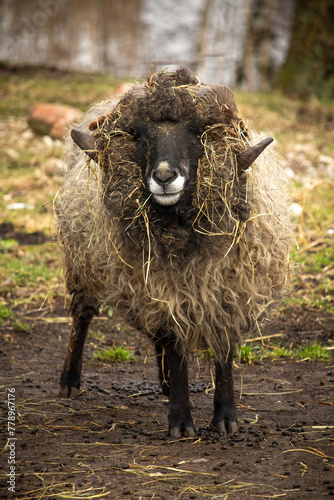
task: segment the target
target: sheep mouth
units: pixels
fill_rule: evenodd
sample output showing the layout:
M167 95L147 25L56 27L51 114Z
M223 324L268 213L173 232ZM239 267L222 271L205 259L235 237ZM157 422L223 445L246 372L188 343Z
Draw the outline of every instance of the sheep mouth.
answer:
M181 196L181 192L176 192L178 193L166 194L153 194L153 199L159 204L163 206L168 206L175 205L179 200Z

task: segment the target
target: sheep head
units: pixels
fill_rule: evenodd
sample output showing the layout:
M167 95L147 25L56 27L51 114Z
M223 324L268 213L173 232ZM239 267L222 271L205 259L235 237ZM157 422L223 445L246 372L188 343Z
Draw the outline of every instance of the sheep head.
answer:
M91 124L90 129L94 131L94 136L75 130L72 131L72 137L76 144L92 159L103 167L103 183L106 188L104 194L106 203L115 214L115 209L112 205L122 205L121 212L115 215L128 219L144 202L158 212L159 216L167 211L168 217L177 212L181 214L192 211L193 215L192 224L196 215L193 204L199 206L201 199L207 199L207 192L201 195L197 192L200 164L208 155L203 138L211 140L220 159L220 171L214 172L218 179L224 178L228 183L233 177L239 179L272 140L268 139L249 149L247 141L247 131L239 115L232 92L228 87L221 85L203 85L187 70L182 68L173 73L162 72L152 76L146 85L134 87L122 97L117 106L109 113ZM234 192L232 197L241 199L241 195ZM239 191L243 189L244 183L239 183Z

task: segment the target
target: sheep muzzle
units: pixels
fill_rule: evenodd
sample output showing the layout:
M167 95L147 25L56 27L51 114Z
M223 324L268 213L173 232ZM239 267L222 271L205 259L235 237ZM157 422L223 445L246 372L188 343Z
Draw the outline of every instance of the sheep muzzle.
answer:
M149 189L153 195L153 197L158 204L165 206L175 205L179 200L185 184L185 177L171 167L167 161L161 161L156 169L152 170L148 183Z

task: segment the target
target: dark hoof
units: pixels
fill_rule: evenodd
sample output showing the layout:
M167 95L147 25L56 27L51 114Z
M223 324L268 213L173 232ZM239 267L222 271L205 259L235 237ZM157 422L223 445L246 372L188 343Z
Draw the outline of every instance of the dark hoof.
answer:
M236 421L231 421L225 424L224 420L219 422L215 424L217 430L220 435L229 434L235 434L237 431L238 433L238 426Z
M180 426L171 427L169 431L171 438L173 438L177 439L182 437L182 435L186 436L187 437L195 437L195 430L193 426L186 426L183 432L181 431Z
M77 372L71 372L64 370L61 377L60 386L60 395L65 398L78 396L80 387L80 374Z
M172 408L169 414L169 433L172 438L179 438L183 436L191 437L195 437L195 431L191 414L189 407L180 408L176 407L177 408Z
M61 386L60 391L60 396L63 398L76 397L79 393L79 388L71 386Z

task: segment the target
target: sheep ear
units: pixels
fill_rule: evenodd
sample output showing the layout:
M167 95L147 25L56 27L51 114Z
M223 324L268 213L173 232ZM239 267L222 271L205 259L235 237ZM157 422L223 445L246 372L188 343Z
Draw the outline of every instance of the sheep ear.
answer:
M97 148L96 141L93 137L77 129L72 129L71 136L74 142L92 159L97 163L98 161L98 152Z
M237 158L237 163L238 173L239 177L244 171L250 167L250 166L269 144L273 142L273 138L267 138L262 141L258 144L241 153Z

